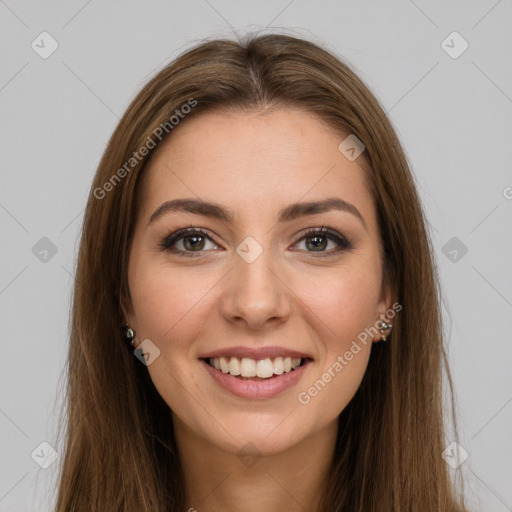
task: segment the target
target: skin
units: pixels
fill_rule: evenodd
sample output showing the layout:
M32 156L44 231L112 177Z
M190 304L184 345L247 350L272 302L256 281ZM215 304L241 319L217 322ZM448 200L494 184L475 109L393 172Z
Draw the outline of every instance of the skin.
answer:
M306 406L298 402L298 393L305 391L346 351L364 328L372 326L394 304L388 290L381 290L380 242L375 206L363 180L361 157L351 163L337 148L345 137L333 131L314 115L301 110L288 108L271 112L207 112L187 119L157 151L147 168L130 257L128 276L131 299L126 307L128 324L135 330L137 343L149 338L162 352L147 368L155 386L173 412L176 437L187 485L187 506L210 511L316 510L329 468L337 433L337 417L357 391L367 366L372 343L382 339L378 333L354 357ZM297 385L268 400L253 400L236 397L216 384L197 358L209 350L242 345L258 347L274 345L301 350L314 358ZM178 198L197 198L218 203L235 212L235 221L231 223L187 212L167 212L148 225L150 216L163 202ZM335 210L278 223L277 212L292 203L325 199L335 196L353 204L363 216L366 226L352 213ZM211 238L191 258L164 250L159 245L171 232L191 226L204 229ZM339 245L328 237L323 256L301 232L324 225L348 238L353 247L333 252ZM249 264L235 250L248 235L254 238L264 251ZM243 447L256 457L248 465L236 454ZM177 250L193 252L183 238L173 245Z

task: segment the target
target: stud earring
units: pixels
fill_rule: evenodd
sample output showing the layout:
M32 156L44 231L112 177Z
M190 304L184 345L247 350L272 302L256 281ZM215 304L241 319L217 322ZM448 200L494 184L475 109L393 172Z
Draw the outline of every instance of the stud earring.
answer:
M389 328L389 330L393 327L392 324L389 324L382 320L381 321L381 326L379 329L381 333L382 337L382 341L386 341L387 337L387 334L384 332L387 331Z
M134 341L135 336L135 332L126 324L125 329L125 338L131 345L133 348L135 345L135 339Z

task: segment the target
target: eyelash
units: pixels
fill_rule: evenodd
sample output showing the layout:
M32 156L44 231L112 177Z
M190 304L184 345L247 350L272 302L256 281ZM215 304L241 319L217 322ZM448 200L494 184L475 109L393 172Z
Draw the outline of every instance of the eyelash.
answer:
M172 246L178 241L185 238L188 235L203 235L216 245L215 241L202 229L190 227L177 230L166 237L158 246L163 250L168 251L183 257L196 257L205 251L185 251L173 249ZM310 228L302 232L297 240L294 244L295 245L313 234L328 235L327 238L336 242L339 246L337 249L328 251L319 251L320 257L324 256L329 256L344 250L348 250L352 248L351 242L344 237L333 230L322 226L321 228ZM317 251L305 251L313 254Z

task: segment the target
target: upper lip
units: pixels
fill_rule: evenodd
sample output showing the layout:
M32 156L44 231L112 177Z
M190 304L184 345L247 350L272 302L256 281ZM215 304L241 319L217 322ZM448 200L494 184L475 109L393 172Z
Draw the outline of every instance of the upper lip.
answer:
M235 347L228 347L215 350L212 351L199 356L200 359L228 357L249 358L259 360L277 357L306 358L313 359L310 355L300 351L288 349L288 348L276 346L270 346L258 348L250 347L239 346Z

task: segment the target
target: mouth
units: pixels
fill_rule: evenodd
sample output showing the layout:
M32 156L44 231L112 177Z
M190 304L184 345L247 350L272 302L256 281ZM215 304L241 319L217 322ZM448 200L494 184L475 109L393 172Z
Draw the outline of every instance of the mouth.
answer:
M244 357L226 356L228 357L209 357L200 359L220 373L227 374L240 380L267 381L288 373L294 372L313 361L309 358L303 358L286 356L269 357L262 359L255 359Z
M212 380L211 381L224 390L237 397L253 400L263 400L273 398L298 386L308 369L315 362L311 354L285 347L271 345L263 347L241 346L220 348L199 355L199 361Z
M245 357L230 356L226 357L200 358L200 362L215 384L236 397L253 400L266 400L276 397L298 385L313 360L308 358L276 357L267 357L263 359L253 359Z

